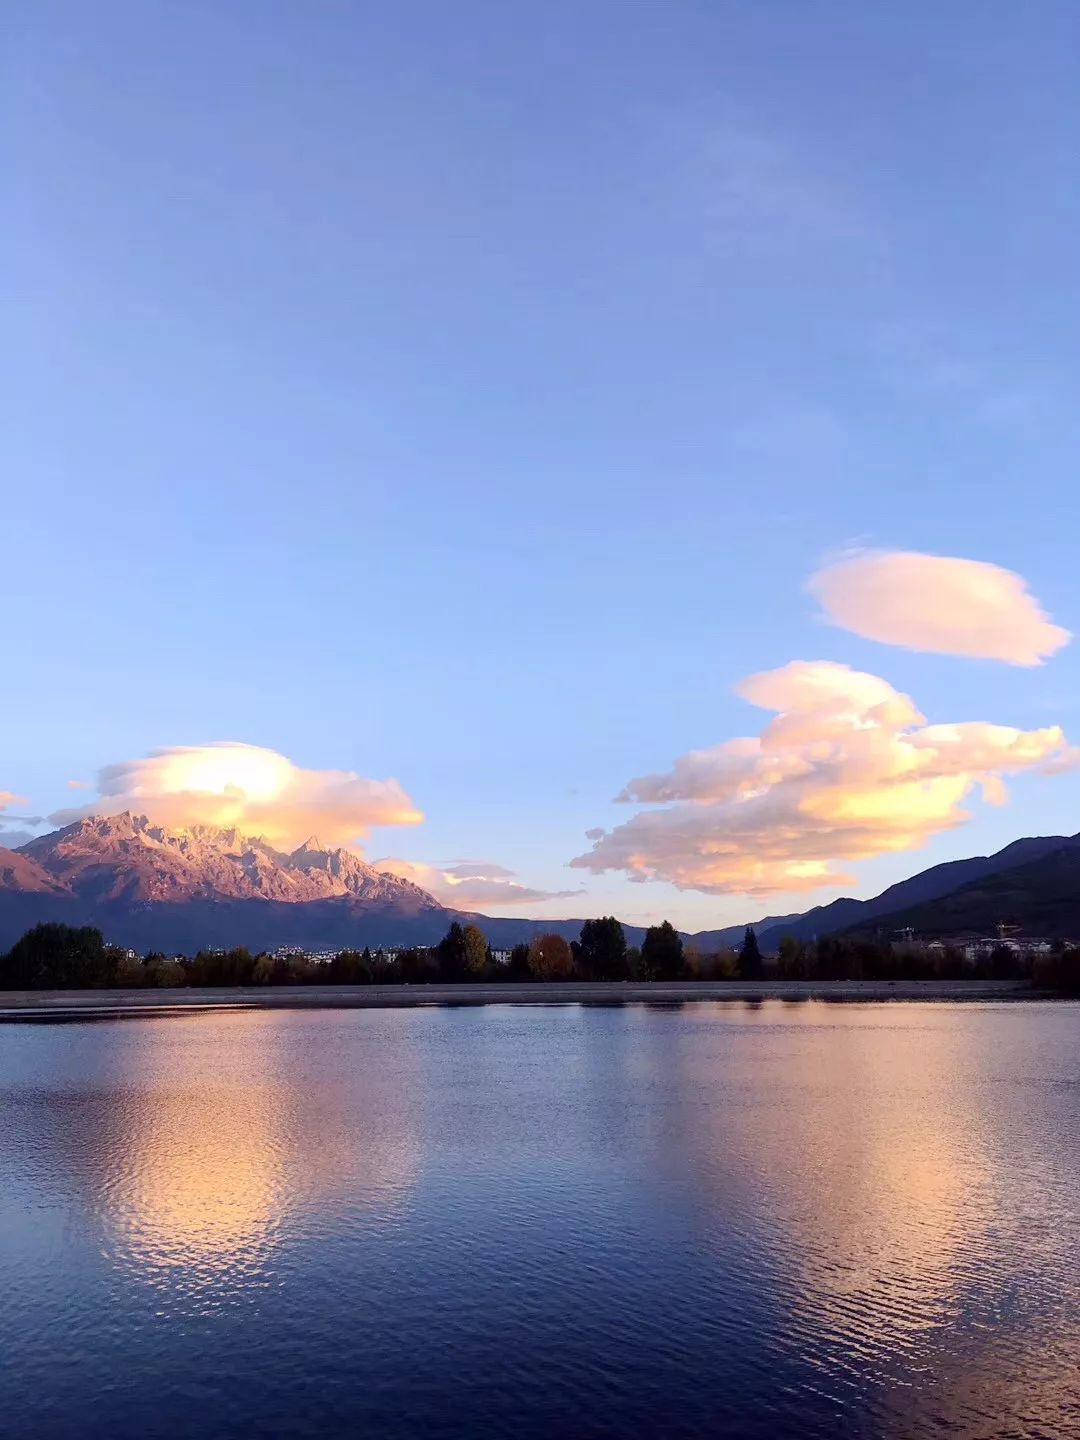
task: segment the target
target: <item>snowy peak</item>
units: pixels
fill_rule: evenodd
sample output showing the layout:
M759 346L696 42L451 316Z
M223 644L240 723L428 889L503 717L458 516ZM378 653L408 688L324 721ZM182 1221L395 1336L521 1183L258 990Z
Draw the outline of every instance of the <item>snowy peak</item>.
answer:
M16 852L23 870L67 892L88 900L125 900L138 903L203 899L258 899L290 902L350 898L380 906L403 905L413 911L430 906L440 908L434 898L410 882L377 872L357 855L344 849L324 850L315 835L290 854L279 851L262 838L246 836L237 830L201 825L174 831L153 823L145 816L125 812L112 817L89 817L33 841ZM16 882L7 888L27 888Z

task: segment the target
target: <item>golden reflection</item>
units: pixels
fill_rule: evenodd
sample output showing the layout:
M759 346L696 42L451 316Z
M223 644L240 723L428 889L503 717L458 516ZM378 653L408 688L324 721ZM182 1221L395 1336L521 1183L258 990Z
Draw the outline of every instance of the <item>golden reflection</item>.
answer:
M417 1144L409 1110L409 1030L404 1026L394 1038L394 1067L380 1079L367 1074L362 1105L343 1076L357 1068L341 1062L341 1052L362 1041L353 1016L328 1011L304 1017L264 1013L206 1017L190 1023L145 1026L139 1043L125 1052L121 1125L113 1131L103 1198L116 1260L151 1285L219 1305L267 1280L274 1253L295 1217L318 1215L320 1222L345 1226L385 1222L399 1210L419 1174Z
M892 1346L904 1344L904 1335L934 1327L950 1312L955 1290L955 1266L972 1241L971 1224L984 1223L969 1211L966 1198L986 1185L992 1163L983 1111L970 1112L964 1091L941 1081L963 1068L964 1027L911 1024L901 1033L889 1030L890 1011L814 1007L779 1028L763 1028L743 1051L764 1081L776 1062L774 1081L764 1103L711 1107L702 1139L728 1157L735 1148L748 1197L783 1262L793 1269L792 1302L808 1326L834 1338L838 1331L867 1344L879 1323Z
M890 1376L888 1433L907 1434L913 1407L961 1427L1009 1413L1064 1414L1075 1400L1074 1379L1046 1359L1077 1338L1076 1318L1063 1310L1052 1323L1039 1310L1056 1291L1071 1295L1069 1247L1058 1227L1038 1223L1041 1213L1080 1213L1068 1143L1046 1144L1055 1091L1043 1087L1040 1056L1025 1051L1022 1020L988 1008L814 1005L793 1014L776 1006L718 1029L714 1043L690 1047L679 1061L693 1070L681 1077L703 1101L657 1139L669 1164L685 1146L721 1217L716 1243L729 1244L732 1215L746 1216L746 1266L760 1266L762 1282L783 1298L786 1328L815 1373L830 1372L839 1386Z
M272 1089L257 1087L241 1092L207 1089L140 1097L129 1115L128 1154L110 1185L109 1207L130 1258L153 1267L191 1266L198 1269L227 1271L256 1256L271 1240L289 1199L280 1155L280 1120Z

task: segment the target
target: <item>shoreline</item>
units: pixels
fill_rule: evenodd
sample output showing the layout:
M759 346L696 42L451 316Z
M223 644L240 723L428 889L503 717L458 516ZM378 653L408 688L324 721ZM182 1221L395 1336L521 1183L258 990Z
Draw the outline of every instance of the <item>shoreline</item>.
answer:
M636 1004L667 1005L708 1001L864 1002L913 1001L949 1002L1046 1000L1057 997L1032 989L1027 981L772 981L580 982L550 983L241 987L206 987L159 990L0 991L0 1023L49 1019L114 1018L259 1009L371 1009L499 1005Z

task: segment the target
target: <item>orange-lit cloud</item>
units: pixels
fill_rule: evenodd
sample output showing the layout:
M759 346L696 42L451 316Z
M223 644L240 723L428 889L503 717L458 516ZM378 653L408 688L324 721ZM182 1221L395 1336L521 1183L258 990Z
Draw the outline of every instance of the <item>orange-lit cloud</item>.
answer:
M570 863L595 873L620 869L636 881L665 880L682 889L758 895L809 890L851 881L836 864L919 847L937 832L960 825L969 818L961 803L978 786L992 803L1004 803L1004 776L1076 762L1077 756L1058 726L1029 731L979 721L928 725L912 700L878 677L829 661L798 661L747 679L736 689L748 701L776 714L759 736L740 738L680 757L668 772L631 780L617 800L660 806L594 837L593 848Z
M89 814L143 813L167 827L181 828L199 824L233 827L286 849L295 848L314 832L326 846L356 843L374 826L415 825L424 818L397 780L369 780L350 771L303 769L273 750L235 742L215 742L207 745L171 747L154 751L148 757L107 766L98 775L99 797L77 808L58 811L48 818L59 826Z
M394 858L387 858L374 862L376 869L414 882L450 908L465 910L481 909L538 902L580 894L576 890L546 891L523 885L515 877L515 872L493 862L477 861L458 861L445 866L437 866Z
M829 622L865 638L913 650L996 660L1025 667L1038 666L1072 639L1069 631L1051 621L1020 575L992 564L966 559L900 551L872 551L851 555L819 570L808 582L808 589L818 599Z

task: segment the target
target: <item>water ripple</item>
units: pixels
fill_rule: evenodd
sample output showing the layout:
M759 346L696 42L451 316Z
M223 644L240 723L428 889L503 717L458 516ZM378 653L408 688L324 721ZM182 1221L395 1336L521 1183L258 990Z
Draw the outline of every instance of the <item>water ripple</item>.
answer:
M115 1437L205 1435L549 1436L1080 1437L1080 1007L764 1006L757 1008L240 1012L170 1027L153 1021L8 1030L0 1057L0 1257L6 1282L0 1289L0 1413L9 1432L32 1438L105 1433Z

